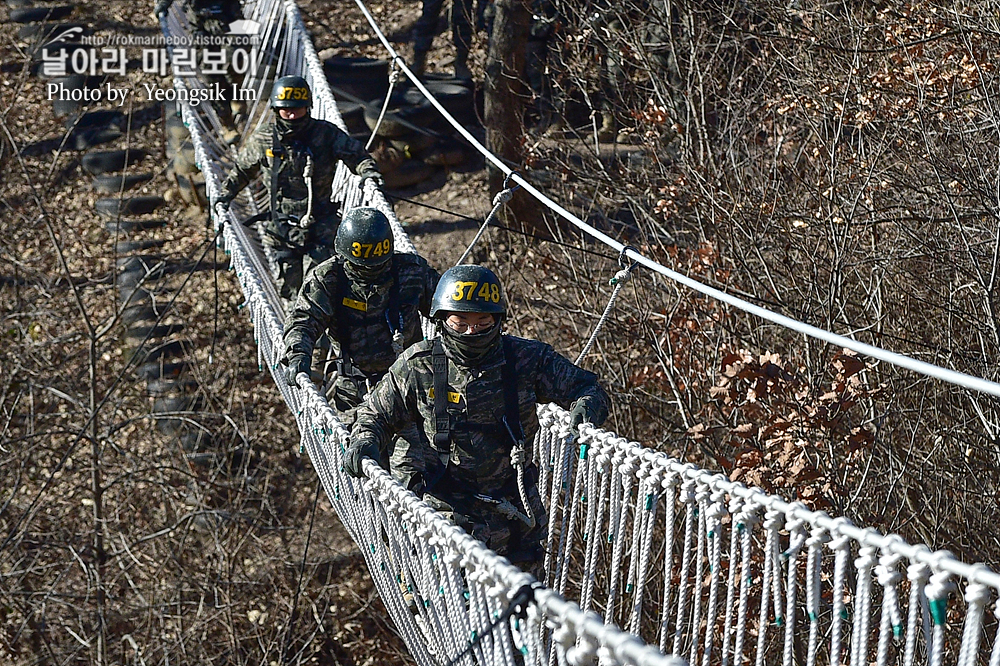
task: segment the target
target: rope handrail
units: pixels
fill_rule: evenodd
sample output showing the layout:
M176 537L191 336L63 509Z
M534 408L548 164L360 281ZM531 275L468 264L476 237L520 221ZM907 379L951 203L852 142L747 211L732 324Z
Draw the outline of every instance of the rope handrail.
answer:
M904 557L912 561L930 565L934 568L989 587L1000 592L1000 574L981 564L968 564L959 560L949 551L931 551L927 546L910 544L897 534L885 534L873 528L860 528L844 517L835 518L823 511L811 510L800 502L790 502L777 495L770 495L759 488L732 481L720 473L715 473L675 459L664 453L643 447L636 443L618 444L640 461L711 488L740 498L771 511L779 512L788 518L804 521L815 528L822 528L834 536L844 536L864 545ZM609 440L617 435L584 423L581 427L581 441ZM553 406L546 406L553 418L558 418L561 411Z
M362 0L354 0L380 41L410 80L455 129L486 159L546 207L585 233L638 263L699 293L786 328L825 342L852 350L859 353L923 375L994 396L1000 397L1000 383L939 366L840 335L753 304L677 272L649 258L591 226L540 191L481 143L451 115L409 68L381 30Z

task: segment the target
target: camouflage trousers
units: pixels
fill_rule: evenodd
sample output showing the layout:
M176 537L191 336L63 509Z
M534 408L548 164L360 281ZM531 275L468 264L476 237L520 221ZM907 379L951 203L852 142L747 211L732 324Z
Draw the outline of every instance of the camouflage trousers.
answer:
M325 215L321 217L317 215L315 221L306 229L283 222L276 222L269 220L265 223L263 241L271 250L274 261L272 272L277 285L279 294L283 300L290 303L294 302L305 279L316 266L334 255L334 241L339 220L335 215Z

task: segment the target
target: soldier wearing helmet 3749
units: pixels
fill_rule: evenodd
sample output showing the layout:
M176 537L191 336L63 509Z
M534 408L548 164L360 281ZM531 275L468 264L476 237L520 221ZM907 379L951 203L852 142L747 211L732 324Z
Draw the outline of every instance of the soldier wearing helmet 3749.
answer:
M270 218L264 229L264 243L271 248L277 265L276 279L280 295L287 301L293 301L310 270L333 254L333 243L338 224L338 205L331 201L332 185L338 161L342 161L362 178L361 187L370 179L380 188L384 183L375 162L360 143L331 123L311 117L312 93L307 82L300 76L284 76L275 81L270 101L276 116L273 122L265 125L252 136L239 152L218 197L213 202L213 207L226 206L261 172L270 198Z
M479 265L458 265L446 271L437 285L430 314L441 337L415 344L399 357L359 409L343 465L350 475L362 476L361 462L364 457L379 459L393 435L415 424L424 431L424 450L413 450L406 462L412 469L411 489L487 545L510 560L536 566L543 557L541 544L546 534L546 517L537 488L538 473L529 450L539 426L536 413L537 404L552 402L570 410L573 427L585 421L598 425L608 416L608 397L594 373L579 368L546 344L503 334L502 326L508 312L503 287L493 272Z
M347 210L336 236L336 256L318 266L307 279L285 323L285 357L287 382L294 387L301 373L310 374L314 346L321 335L327 333L335 344L337 374L330 401L348 425L353 421L354 411L370 388L378 382L402 350L423 338L419 315L429 316L432 297L439 279L438 273L416 254L395 253L392 231L385 215L377 209L364 207ZM401 433L406 442L419 441L416 429ZM394 448L396 455L406 455L398 443ZM406 475L400 475L400 481L407 483Z

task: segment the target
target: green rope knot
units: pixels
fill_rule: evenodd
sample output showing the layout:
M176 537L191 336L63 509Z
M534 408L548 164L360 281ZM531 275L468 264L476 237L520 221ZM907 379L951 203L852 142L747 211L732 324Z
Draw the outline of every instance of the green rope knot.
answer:
M929 607L933 624L936 626L942 626L946 624L947 600L946 597L941 599L933 599L929 600Z

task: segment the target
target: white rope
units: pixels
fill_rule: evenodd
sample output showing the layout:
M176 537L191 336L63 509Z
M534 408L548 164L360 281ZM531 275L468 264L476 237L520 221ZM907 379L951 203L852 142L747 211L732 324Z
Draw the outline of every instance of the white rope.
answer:
M789 547L782 553L781 558L787 562L786 595L786 603L784 613L785 632L782 662L783 666L792 666L794 642L796 625L796 601L798 585L797 573L798 569L798 556L807 539L804 521L797 519L786 522L785 528L789 533Z
M696 519L696 483L692 478L683 482L680 492L680 499L685 505L685 522L680 575L678 587L678 599L675 619L674 638L671 654L680 656L682 648L682 633L685 628L687 597L687 592L694 527L694 523Z
M833 607L831 635L831 649L830 660L831 666L842 666L844 651L842 642L843 626L848 618L844 597L846 584L847 567L851 552L851 540L845 535L839 534L831 540L829 545L835 554L835 566L833 584Z
M660 627L659 647L662 652L667 652L667 640L669 628L669 610L671 606L671 597L673 578L673 566L674 558L673 551L674 543L675 501L676 489L680 483L679 474L668 472L663 482L663 487L665 491L665 518L664 522L665 534L664 576L663 591L660 613L661 620Z
M766 513L763 526L766 531L762 572L762 583L761 600L758 623L758 636L755 666L763 666L765 662L765 650L767 629L770 624L770 609L773 605L776 622L780 626L781 605L780 598L780 568L775 560L778 559L778 532L781 528L784 521L781 513L772 509Z
M598 335L608 319L621 289L630 280L633 269L638 265L634 262L626 262L624 250L619 257L621 268L609 281L609 285L614 287L604 310L587 341L574 362L578 366L589 352L595 342Z
M391 98L395 85L399 78L398 55L391 60L391 70L388 77L388 88L381 110L368 140L365 145L365 150L369 150L375 139L378 131L383 121L390 103Z
M859 555L854 563L857 574L852 636L851 637L851 655L850 662L851 666L868 666L868 628L870 620L871 586L872 569L876 561L874 557L875 549L869 546L864 546L859 550Z
M897 569L899 562L903 559L893 551L882 555L875 570L875 574L879 583L883 588L883 600L879 638L876 662L878 666L887 666L889 661L889 651L891 643L902 638L902 620L898 604L897 584L902 579L902 575Z
M705 511L706 517L706 528L708 532L710 560L710 584L703 649L702 666L710 666L712 653L719 589L721 580L722 534L722 521L727 515L724 493L714 490L711 495L711 503ZM726 621L728 625L728 614Z
M520 186L509 186L510 175L508 175L503 184L503 189L496 194L493 200L493 207L474 237L455 265L459 265L463 264L502 206L509 202L512 199L514 191Z
M821 597L822 567L822 547L829 539L828 531L821 527L813 530L806 543L807 547L806 584L806 606L809 623L809 631L806 666L815 666L817 659L820 626L819 622Z
M925 594L925 588L931 573L930 567L925 562L911 564L908 568L907 577L910 582L905 651L904 651L903 666L913 666L917 647L918 626L927 645L930 637L928 604Z
M744 528L743 523L743 501L735 497L729 504L729 512L732 517L732 521L730 529L730 544L728 558L728 568L727 591L724 611L722 644L721 651L721 666L728 666L733 628L732 623L733 613L736 596L737 580L736 575L737 567L738 549L740 541L740 535Z

